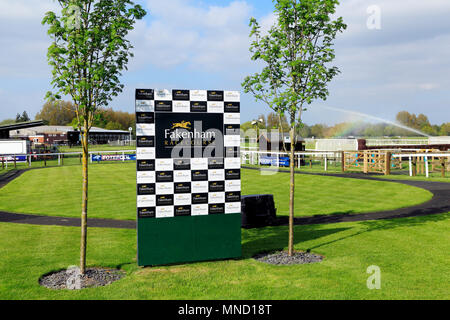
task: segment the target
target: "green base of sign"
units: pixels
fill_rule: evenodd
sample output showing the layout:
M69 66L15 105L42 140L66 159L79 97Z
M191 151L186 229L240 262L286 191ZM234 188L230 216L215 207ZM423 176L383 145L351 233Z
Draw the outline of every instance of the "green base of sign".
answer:
M166 218L147 218L139 219L138 226L138 266L144 266L163 265L168 264L199 261L224 259L241 257L242 253L241 248L241 214L216 214L218 215L193 216Z

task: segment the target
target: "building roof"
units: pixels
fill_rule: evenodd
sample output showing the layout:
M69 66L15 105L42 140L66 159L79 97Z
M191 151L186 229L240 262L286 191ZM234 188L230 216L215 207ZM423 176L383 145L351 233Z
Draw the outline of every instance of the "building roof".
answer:
M64 133L76 131L72 126L67 126L45 125L39 125L41 126L26 127L25 130L21 130L16 134L23 135L32 135L48 133ZM92 127L90 132L95 133L110 133L125 134L129 134L129 131L117 130L110 130L96 127ZM15 130L14 128L10 130Z
M36 120L38 121L32 121L17 123L5 125L0 126L0 130L5 131L15 130L20 129L28 128L45 125L45 121L41 120Z

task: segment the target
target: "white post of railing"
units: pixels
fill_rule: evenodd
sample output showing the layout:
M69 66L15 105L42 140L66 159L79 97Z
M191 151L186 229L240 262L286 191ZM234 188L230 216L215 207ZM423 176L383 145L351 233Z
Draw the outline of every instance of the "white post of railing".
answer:
M60 165L60 159L61 155L59 153L58 155L58 165Z
M429 175L429 171L428 160L428 156L425 156L424 158L425 166L426 176L428 179Z
M277 154L277 167L281 166L280 165L280 156L281 155Z
M126 153L122 152L122 160L124 163L125 159L125 155L124 154Z
M328 164L327 161L327 156L325 153L324 162L324 170L327 171Z
M297 154L298 168L299 170L301 167L301 155L299 154Z
M29 156L29 167L31 167L31 161L32 163L31 158L31 153Z
M412 177L412 158L413 157L409 156L409 176Z

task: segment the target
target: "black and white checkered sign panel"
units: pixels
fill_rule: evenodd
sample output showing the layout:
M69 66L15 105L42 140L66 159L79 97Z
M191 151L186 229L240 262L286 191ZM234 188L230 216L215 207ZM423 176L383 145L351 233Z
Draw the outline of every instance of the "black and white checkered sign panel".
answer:
M137 89L136 94L137 173L137 196L138 218L167 218L179 216L195 216L219 214L235 214L241 212L240 149L240 94L236 91L178 90Z

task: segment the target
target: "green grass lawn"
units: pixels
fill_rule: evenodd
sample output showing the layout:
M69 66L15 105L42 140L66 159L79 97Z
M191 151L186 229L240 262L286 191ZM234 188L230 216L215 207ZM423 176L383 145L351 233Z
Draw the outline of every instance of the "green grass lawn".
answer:
M135 145L116 146L106 145L89 145L89 150L90 152L101 151L113 151L130 150L134 150L136 149ZM82 150L81 146L75 146L71 147L67 146L59 146L59 151L63 153L66 152L81 152Z
M137 268L136 263L136 230L103 229L89 228L88 265L120 268L127 272L126 277L106 287L86 289L79 291L58 291L40 287L38 281L41 275L77 264L79 257L79 228L48 226L36 226L0 223L0 299L446 299L450 299L450 233L450 213L431 216L369 222L346 223L295 227L295 248L324 255L325 259L319 264L287 266L274 266L255 261L251 257L258 252L285 248L287 244L287 227L271 227L259 229L243 230L243 259L146 268ZM381 290L369 290L365 284L369 275L366 271L371 264L381 268Z
M357 213L381 211L410 206L430 200L433 195L428 191L395 183L306 175L296 175L296 216L306 216L326 214ZM81 166L64 166L29 171L0 190L0 210L13 212L72 217L79 217L81 210ZM102 164L90 165L89 206L89 217L133 220L136 215L136 196L135 163ZM288 215L289 175L284 173L266 175L254 170L242 169L242 194L273 194L278 215Z

